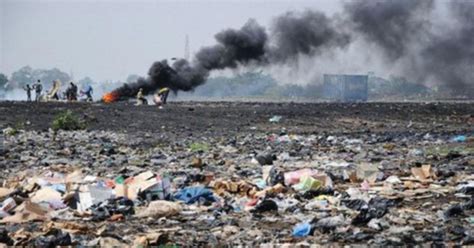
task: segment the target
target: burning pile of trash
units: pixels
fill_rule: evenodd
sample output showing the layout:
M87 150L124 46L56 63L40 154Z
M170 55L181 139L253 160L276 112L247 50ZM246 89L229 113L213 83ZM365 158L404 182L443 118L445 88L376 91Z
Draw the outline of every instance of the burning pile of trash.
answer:
M53 132L26 131L6 136L7 152L3 154L0 194L1 242L10 245L59 246L73 245L140 246L160 245L219 244L245 245L260 244L310 243L329 244L367 243L377 245L402 245L428 242L435 243L473 244L474 206L474 139L472 135L456 135L429 133L422 135L365 134L341 135L241 134L229 140L209 137L204 140L190 137L162 146L141 147L136 137L104 131L87 131L57 132L54 142L50 142Z

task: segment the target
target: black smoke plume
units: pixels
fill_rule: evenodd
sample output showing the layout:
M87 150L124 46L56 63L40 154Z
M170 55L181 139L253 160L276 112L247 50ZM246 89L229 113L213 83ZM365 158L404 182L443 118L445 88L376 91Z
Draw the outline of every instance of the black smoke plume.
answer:
M227 29L215 34L217 45L201 48L191 62L181 59L177 60L170 66L166 60L154 63L151 67L146 78L141 78L134 83L126 84L112 92L120 99L134 97L141 88L145 94L150 94L163 87L168 87L174 91L189 91L204 83L209 75L210 71L244 66L252 63L263 66L275 63L284 63L302 54L313 55L324 49L331 49L335 47L342 47L349 44L350 36L338 31L330 18L326 17L322 12L308 11L302 13L289 12L277 18L272 27L272 33L268 34L265 28L259 25L256 21L251 19L241 29ZM269 35L273 38L275 42L270 42Z
M271 62L286 62L290 59L297 59L300 54L314 56L326 50L330 50L336 48L342 48L346 46L350 43L351 37L346 33L341 32L333 20L327 17L324 13L315 11L307 10L302 13L288 12L276 18L273 23L272 33L273 45L269 50L269 58Z
M361 49L359 53L383 58L388 69L397 62L402 61L404 65L401 76L413 75L421 81L433 80L456 91L465 93L464 89L473 88L474 78L474 1L453 1L446 4L455 23L446 24L435 33L433 27L439 19L431 17L433 10L438 2L434 0L401 0L371 1L353 0L344 4L344 12L331 18L321 12L309 10L302 12L288 12L275 18L268 30L261 26L254 20L250 20L239 29L227 29L215 34L216 44L199 50L190 62L179 58L170 66L166 60L153 63L146 78L141 78L134 83L127 84L111 92L119 98L134 97L141 87L147 95L163 87L169 87L175 92L192 90L206 81L211 71L251 65L264 66L276 64L289 65L303 55L316 57L320 54L346 48L355 40L362 40L368 49ZM374 44L381 50L377 52L368 48L368 44Z
M394 60L404 56L408 50L408 46L415 40L426 34L430 22L423 18L434 8L434 2L431 0L396 0L378 1L354 0L344 5L345 12L348 16L347 24L353 26L355 32L365 38L367 42L377 44L389 59Z
M240 64L245 64L251 61L261 61L265 53L265 48L267 41L267 34L264 28L259 25L255 20L249 20L240 30L228 29L221 32L215 35L215 38L218 44L214 46L202 48L195 56L195 64L199 65L208 70L231 68L235 68Z
M403 60L404 67L402 76L411 75L417 80L426 83L432 81L455 94L468 95L474 96L474 1L462 0L448 2L429 0L365 1L354 0L344 5L348 24L353 26L354 33L364 38L367 43L373 43L383 50L380 56L385 59L388 67L398 60ZM446 6L450 18L454 23L445 22L441 23L439 18L432 13L438 3L441 7ZM441 26L435 30L436 25Z

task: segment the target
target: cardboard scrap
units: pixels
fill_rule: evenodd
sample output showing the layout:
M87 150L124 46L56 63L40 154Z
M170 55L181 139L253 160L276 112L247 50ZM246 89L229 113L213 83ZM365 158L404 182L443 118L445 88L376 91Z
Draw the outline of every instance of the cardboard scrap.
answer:
M134 200L137 198L139 193L148 190L154 191L153 190L163 191L163 196L159 199L164 198L164 194L169 190L170 184L169 180L164 178L160 180L150 170L145 172L141 173L136 176L132 178L127 178L124 184L116 184L114 190L116 197L125 197L129 199Z
M22 205L19 206L15 215L9 216L4 217L0 222L1 223L22 223L39 220L43 221L47 219L46 215L47 211L40 206L39 204L33 203L29 201L25 201Z
M75 170L75 171L69 174L65 177L65 182L68 183L81 183L83 179L83 175L81 171L82 170Z
M122 184L117 184L115 187L115 193L116 197L122 197L129 198L128 193L128 185Z
M101 237L99 241L99 247L125 247L126 245L126 243L121 242L121 241L111 237Z
M243 180L241 180L237 182L229 181L213 181L208 185L213 188L215 192L219 195L223 195L227 192L234 193L239 193L242 195L248 195L253 192L254 194L256 191L256 187L250 184Z
M46 210L38 204L29 201L25 201L24 206L24 210L35 214L40 216L44 216L49 212Z
M265 188L266 189L256 192L249 192L249 196L254 197L260 198L264 198L267 195L271 195L281 193L286 191L286 188L280 183L279 183L275 185L274 186Z
M126 193L127 194L129 199L133 199L132 200L137 198L139 192L142 192L158 184L160 181L155 178L152 178L148 180L141 180L144 177L138 179L140 179L140 180L134 179L133 182L128 185L128 189Z
M148 171L141 173L134 177L134 181L139 181L139 182L147 180L154 176L153 172L149 171Z
M165 244L168 240L169 239L167 234L165 233L157 232L159 233L150 233L142 236L138 236L134 241L133 246L136 247L140 247L155 246Z
M12 192L13 194L14 190L9 188L1 187L0 188L0 198L3 198L9 196Z
M31 198L31 202L37 203L42 202L58 202L62 201L61 193L51 188L47 187L43 187L34 194Z
M421 181L425 181L430 178L434 177L434 174L431 169L431 165L423 165L420 167L412 167L411 170L412 173L415 178Z
M14 246L24 245L25 246L27 241L30 240L33 235L32 233L25 230L25 228L21 228L16 231L11 233L10 234L10 238L12 238L15 242L14 241Z
M46 231L53 229L60 229L69 233L73 234L77 234L82 233L80 234L85 234L92 230L91 228L84 224L80 224L75 222L49 222L45 224L44 229Z
M180 204L176 202L166 201L162 200L159 200L151 202L147 208L139 212L136 216L139 217L155 217L157 218L162 217L166 217L175 215L179 214L182 210L182 208Z

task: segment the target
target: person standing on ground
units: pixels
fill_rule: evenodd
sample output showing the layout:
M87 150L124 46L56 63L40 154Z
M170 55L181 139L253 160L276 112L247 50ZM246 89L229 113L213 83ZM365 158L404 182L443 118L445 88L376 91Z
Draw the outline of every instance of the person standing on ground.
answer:
M41 81L39 80L37 80L37 83L33 85L33 87L35 90L35 101L39 102L38 101L40 100L42 89Z
M80 91L82 95L86 95L86 101L88 102L92 102L93 100L92 96L93 92L93 89L91 85L86 85L83 90Z
M77 101L77 93L78 89L76 85L72 82L70 82L70 85L66 91L66 96L68 101Z
M71 88L72 100L77 101L78 92L78 88L77 85L75 85L72 81L71 84Z
M30 102L31 100L31 93L32 89L29 84L25 84L27 85L23 88L26 92L27 94L27 101Z
M49 93L48 92L48 97L49 99L53 99L57 101L59 101L59 97L58 92L60 90L61 84L59 80L53 80L53 86Z
M143 88L140 88L136 96L137 100L136 106L137 105L145 105L147 102L144 96L143 92Z

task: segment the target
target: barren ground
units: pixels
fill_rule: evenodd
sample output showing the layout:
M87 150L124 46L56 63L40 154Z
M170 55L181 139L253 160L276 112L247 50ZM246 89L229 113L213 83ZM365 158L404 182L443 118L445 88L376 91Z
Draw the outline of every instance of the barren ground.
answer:
M110 104L96 103L92 104L82 103L48 103L0 102L0 127L28 124L23 126L28 130L47 130L55 115L68 109L83 117L89 130L107 130L127 132L131 133L143 131L158 133L167 132L178 135L226 135L240 132L249 133L278 131L285 127L288 133L303 134L332 133L397 132L412 132L421 131L444 132L472 130L471 122L474 117L474 103L274 103L212 102L208 103L196 102L187 102L171 103L163 109L158 109L154 106L135 106L130 103L123 102ZM282 116L281 123L274 124L267 121L274 115Z

